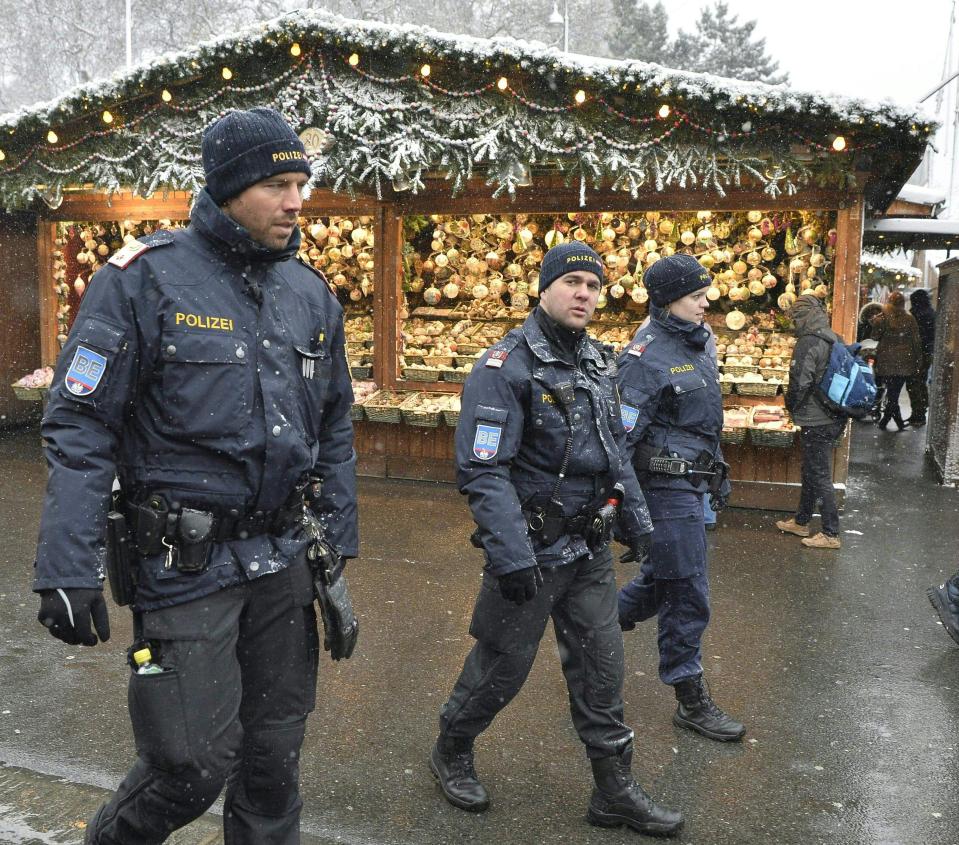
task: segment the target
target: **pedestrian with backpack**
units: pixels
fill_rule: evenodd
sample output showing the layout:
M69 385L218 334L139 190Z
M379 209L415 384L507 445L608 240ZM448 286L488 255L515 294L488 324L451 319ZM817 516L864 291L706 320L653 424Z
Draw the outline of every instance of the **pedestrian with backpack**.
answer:
M797 339L790 365L789 383L785 403L794 423L801 428L800 437L802 458L800 503L795 516L775 522L780 531L800 536L804 546L822 549L840 549L839 520L832 479L833 450L846 425L847 414L829 405L819 386L829 366L833 345L837 343L845 347L844 340L831 330L824 301L814 294L809 293L799 296L790 313L795 324ZM809 524L818 500L822 502L820 507L822 530L811 537Z

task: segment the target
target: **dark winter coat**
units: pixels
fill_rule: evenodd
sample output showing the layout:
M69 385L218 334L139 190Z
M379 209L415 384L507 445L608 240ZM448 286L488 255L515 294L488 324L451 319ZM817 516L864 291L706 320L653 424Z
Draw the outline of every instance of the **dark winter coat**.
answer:
M887 304L883 309L883 313L872 320L872 335L878 342L875 372L878 377L911 377L920 371L922 360L922 343L917 322L914 317L900 308L895 308Z
M816 388L824 375L829 359L833 343L842 340L831 328L823 300L812 294L803 294L796 301L790 313L795 325L797 339L790 364L789 384L785 399L785 405L796 425L807 427L826 425L836 421L839 417L827 408L820 399Z
M640 488L705 493L708 479L704 475L670 476L648 472L649 456L670 455L697 462L705 453L721 460L720 436L723 423L723 405L714 351L710 351L711 332L707 327L679 319L663 309L654 308L648 327L640 330L619 356L617 376L626 431L624 461L629 467L626 477L627 502Z
M33 589L94 588L101 586L106 516L115 472L127 497L138 503L154 493L194 509L251 516L257 511L277 511L311 470L325 478L317 510L331 541L346 558L357 555L355 460L350 412L353 396L346 360L342 307L317 272L294 259L300 240L296 229L286 249L273 252L256 243L202 191L193 209L187 230L160 232L143 240L148 248L128 260L108 264L92 279L59 360L42 427L50 473L41 523ZM306 540L262 535L214 544L206 571L186 574L164 568L164 554L139 560L138 608L171 606L284 568Z
M917 290L910 295L911 313L918 326L924 354L928 356L932 355L934 350L936 313L930 302L928 293L924 290Z
M466 494L487 559L486 570L496 576L534 565L553 566L567 564L589 553L582 536L564 535L547 547L529 533L522 510L545 505L555 488L571 431L556 393L561 385L571 385L575 396L567 412L572 425L572 442L566 474L556 493L568 518L605 503L622 474L620 445L625 436L615 387L605 355L584 333L570 357L547 338L534 311L523 324L483 354L465 383L455 441L457 476L460 491ZM652 525L642 493L621 512L620 524L624 535L631 539L650 532Z

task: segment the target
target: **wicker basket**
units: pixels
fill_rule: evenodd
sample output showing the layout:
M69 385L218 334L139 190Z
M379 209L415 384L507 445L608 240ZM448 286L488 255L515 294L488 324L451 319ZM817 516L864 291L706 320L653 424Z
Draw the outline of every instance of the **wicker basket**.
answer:
M463 369L445 369L441 371L443 380L452 383L464 383L469 374L470 371Z
M422 368L404 367L403 374L404 379L412 381L433 382L438 381L440 377L440 370L437 368L421 367Z
M488 347L475 344L461 343L457 345L457 354L472 355L482 353Z
M409 425L425 427L437 427L442 415L442 411L435 411L417 410L411 406L420 398L429 394L418 393L411 396L402 403L400 407L403 422Z
M788 369L784 368L769 368L761 367L759 371L764 378L768 379L773 378L777 378L784 381L788 376Z
M444 410L442 414L445 424L450 427L454 428L457 426L460 415L460 411L452 410Z
M721 443L736 445L744 443L746 439L747 427L732 427L728 428L724 427L721 431L720 438Z
M368 348L365 341L346 341L347 352L361 354L366 352Z
M364 409L367 419L373 422L392 423L397 424L401 422L401 413L399 404L390 404L382 401L384 397L396 395L387 390L381 390L369 396L363 403Z
M372 366L368 364L363 365L359 364L350 365L351 376L355 379L369 379L372 372Z
M50 388L37 388L25 387L15 384L11 386L17 398L26 401L39 401L43 399Z
M356 421L362 421L364 418L364 407L362 403L358 402L354 402L351 406L350 415L351 420Z
M754 373L758 372L758 367L750 365L749 366L739 365L724 365L723 370L725 374L739 377L750 373Z
M451 367L454 362L454 357L451 355L426 355L423 359L424 363L429 367L434 367L438 368L443 367Z
M749 431L750 442L755 446L776 448L788 448L792 446L795 438L795 430L786 430L764 429L751 428Z
M733 385L731 381L724 380L720 381L721 395L728 395L732 393Z
M735 382L736 392L741 395L750 396L769 397L776 396L780 386L778 383L757 382Z

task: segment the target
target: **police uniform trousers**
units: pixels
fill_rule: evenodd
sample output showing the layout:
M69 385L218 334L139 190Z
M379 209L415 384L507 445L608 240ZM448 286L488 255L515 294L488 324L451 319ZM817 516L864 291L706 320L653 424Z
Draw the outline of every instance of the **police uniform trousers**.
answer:
M482 587L473 612L470 633L476 640L451 695L441 713L441 731L446 737L474 739L481 733L520 690L532 666L548 619L552 617L568 691L573 723L591 759L616 755L632 737L632 732L623 722L622 690L624 673L623 643L617 615L615 576L608 547L591 556L585 556L569 564L542 569L544 583L533 599L518 607L501 596L497 577L484 572Z
M147 845L163 842L172 832L203 814L227 785L224 809L224 840L227 845L292 845L299 842L299 820L302 804L298 789L298 762L307 716L314 708L319 648L312 581L304 555L288 568L183 604L142 613L143 636L160 652L155 657L165 670L159 674L130 676L129 705L138 759L110 802L103 806L91 822L92 842L104 845Z
M691 491L653 489L644 492L654 527L649 558L640 568L640 574L621 589L619 596L619 614L625 621L639 622L658 616L659 675L662 681L671 685L702 673L701 642L710 617L710 609L702 494Z

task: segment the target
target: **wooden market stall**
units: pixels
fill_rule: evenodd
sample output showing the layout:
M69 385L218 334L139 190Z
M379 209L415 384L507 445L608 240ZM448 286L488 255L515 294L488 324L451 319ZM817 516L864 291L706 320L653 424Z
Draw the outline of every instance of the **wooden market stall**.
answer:
M621 347L647 315L642 270L677 249L693 253L713 275L713 324L719 338L725 399L732 408L726 448L735 481L734 505L780 508L794 505L800 458L788 421L758 424L753 406L780 408L791 339L784 308L803 290L818 290L831 304L834 329L847 336L855 334L863 215L884 209L919 160L932 127L904 109L672 71L651 65L565 55L513 41L488 41L299 12L135 70L119 81L76 90L57 102L0 119L0 202L20 216L0 217L0 239L25 216L36 226L36 250L0 271L4 300L23 286L38 292L38 364L52 365L90 276L125 241L160 227L184 225L197 179L201 127L228 108L272 103L296 124L313 159L316 187L303 209L301 259L322 270L337 289L347 314L348 353L361 400L353 407L361 472L396 477L450 480L458 393L478 353L523 319L535 304L539 262L548 246L566 238L584 239L604 255L609 282L592 328L602 341ZM834 477L841 492L846 475L848 443L843 443Z

